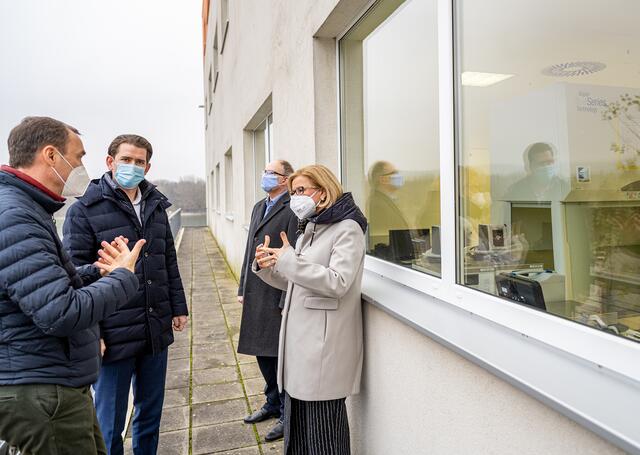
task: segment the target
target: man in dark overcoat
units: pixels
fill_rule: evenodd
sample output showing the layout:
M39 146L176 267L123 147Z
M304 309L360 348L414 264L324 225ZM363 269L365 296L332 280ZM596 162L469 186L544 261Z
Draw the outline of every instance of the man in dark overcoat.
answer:
M266 402L262 407L244 419L245 423L256 423L274 417L279 417L278 422L264 438L269 442L283 437L284 429L284 394L279 393L277 383L278 348L282 304L286 293L268 285L249 270L255 255L256 247L263 242L265 235L269 235L273 242L280 242L280 232L284 231L292 243L296 240L297 218L289 207L290 198L287 189L288 176L293 173L293 168L286 160L275 160L267 165L262 176L261 186L268 196L260 201L253 208L238 291L238 300L243 306L238 348L239 353L256 356L258 365L266 383L265 388Z

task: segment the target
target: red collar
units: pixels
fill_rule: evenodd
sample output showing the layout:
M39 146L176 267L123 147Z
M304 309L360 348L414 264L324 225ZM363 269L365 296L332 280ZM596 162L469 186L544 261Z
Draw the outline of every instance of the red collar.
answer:
M41 183L35 179L24 173L14 168L7 165L0 166L0 170L9 173L26 182L37 188L56 201L60 202L64 202L66 199L55 193L50 190Z

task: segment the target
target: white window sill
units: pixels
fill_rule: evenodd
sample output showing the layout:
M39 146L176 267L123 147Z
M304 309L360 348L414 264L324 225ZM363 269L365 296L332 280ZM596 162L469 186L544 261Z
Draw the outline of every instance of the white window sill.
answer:
M225 217L225 219L232 222L234 221L234 217L233 214L226 214Z
M534 310L460 285L447 283L434 277L367 256L362 290L364 300L374 305L429 337L444 345L626 450L635 453L640 453L640 430L633 410L640 407L640 343L614 336L541 311Z

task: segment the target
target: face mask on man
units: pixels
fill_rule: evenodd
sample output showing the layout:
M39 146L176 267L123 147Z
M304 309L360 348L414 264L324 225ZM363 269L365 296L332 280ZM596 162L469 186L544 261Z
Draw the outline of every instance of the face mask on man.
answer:
M90 183L90 178L84 166L73 167L63 155L58 150L57 152L67 164L72 169L66 180L63 179L53 166L52 167L54 172L64 185L63 190L61 195L64 197L79 197L83 195Z
M121 163L116 164L115 179L122 188L129 189L134 189L145 179L145 168L131 164Z
M398 173L394 173L389 176L389 183L395 188L401 188L404 184L404 177L403 175Z
M316 208L319 203L315 202L312 197L318 192L316 190L311 196L303 195L295 195L291 196L290 202L289 206L300 221L304 220L315 214Z
M535 169L533 173L534 177L538 180L542 182L547 183L551 181L556 175L556 169L555 165L551 164L550 165L546 165Z
M262 176L261 184L261 188L266 192L270 192L271 191L279 185L278 180L278 175L270 173L264 173Z

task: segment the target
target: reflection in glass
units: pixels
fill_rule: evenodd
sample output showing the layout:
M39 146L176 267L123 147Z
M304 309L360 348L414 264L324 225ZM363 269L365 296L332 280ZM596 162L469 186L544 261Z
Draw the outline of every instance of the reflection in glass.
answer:
M382 0L375 3L360 20L340 41L341 108L343 165L343 182L366 212L369 221L368 238L368 253L373 256L437 276L440 272L439 229L440 220L437 40L436 0Z
M640 4L633 0L616 0L606 3L600 0L567 0L560 5L552 0L491 0L487 2L457 1L458 103L458 142L460 187L459 216L460 246L459 281L467 286L635 340L640 340L640 184L640 70L640 31L632 18L640 17ZM499 75L484 84L470 83L462 74ZM545 34L533 33L532 23L550 24Z

